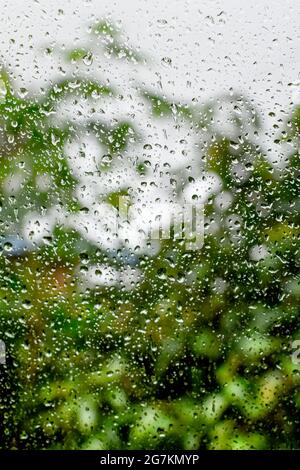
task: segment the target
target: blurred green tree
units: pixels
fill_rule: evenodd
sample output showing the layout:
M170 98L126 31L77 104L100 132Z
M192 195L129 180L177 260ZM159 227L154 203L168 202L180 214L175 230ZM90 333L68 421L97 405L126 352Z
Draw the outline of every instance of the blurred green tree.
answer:
M39 244L22 238L21 227L27 212L33 208L43 214L56 205L71 212L86 211L74 197L75 178L69 167L64 148L68 138L78 132L94 132L112 157L125 148L129 139L139 139L135 123L121 121L112 126L110 122L91 120L85 125L52 118L62 97L76 95L91 100L106 96L118 98L112 87L78 76L59 81L36 99L18 96L4 70L1 75L2 97L0 105L1 140L1 241L0 331L8 352L6 364L1 366L0 386L1 448L22 449L56 448L71 449L274 449L299 448L299 365L292 364L291 341L300 338L299 311L299 148L300 108L294 109L274 145L288 144L289 152L282 168L272 166L264 155L257 110L245 98L237 95L219 97L207 105L183 104L142 88L141 96L152 107L153 119L176 117L189 124L199 139L199 165L203 179L213 176L218 182L205 201L205 242L201 251L186 251L184 240L163 240L156 255L139 254L138 265L143 274L142 280L131 291L119 286L82 289L77 269L84 270L90 261L100 260L122 268L122 264L94 246L78 232L59 223ZM123 43L110 23L100 21L92 32L104 38L105 52L135 62L143 59ZM66 53L72 62L91 60L91 51L85 46ZM15 193L6 190L9 178L20 177L21 190ZM51 182L46 191L39 188L39 175L50 175ZM226 107L231 130L227 132L219 114ZM111 192L108 201L113 207L118 194ZM145 167L137 166L136 171L145 172Z

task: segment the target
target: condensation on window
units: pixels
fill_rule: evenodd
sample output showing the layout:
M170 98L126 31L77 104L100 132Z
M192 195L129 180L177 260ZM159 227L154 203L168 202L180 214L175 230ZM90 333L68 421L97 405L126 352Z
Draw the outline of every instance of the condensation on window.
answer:
M71 449L108 450L299 449L300 324L299 319L300 277L300 203L299 4L293 0L253 1L146 1L46 0L2 2L0 44L0 449Z

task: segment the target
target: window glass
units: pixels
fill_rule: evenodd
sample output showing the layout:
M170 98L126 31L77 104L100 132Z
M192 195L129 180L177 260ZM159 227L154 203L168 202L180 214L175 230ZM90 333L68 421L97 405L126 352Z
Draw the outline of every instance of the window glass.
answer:
M1 3L0 70L0 428L2 449L156 449L161 450L238 449L299 449L300 324L299 319L300 275L299 242L300 205L299 160L300 113L299 100L299 4L294 1L161 1L19 0Z

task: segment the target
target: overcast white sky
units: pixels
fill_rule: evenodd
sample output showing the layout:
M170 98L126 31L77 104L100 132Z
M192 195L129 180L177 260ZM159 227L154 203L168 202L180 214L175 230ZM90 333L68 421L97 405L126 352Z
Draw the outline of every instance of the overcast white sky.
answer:
M162 57L170 57L173 65L168 69L158 65L166 92L181 94L184 98L210 96L230 88L245 91L267 110L276 107L278 112L298 97L300 61L299 44L300 2L293 0L157 0L20 0L9 1L0 0L1 10L0 50L2 62L23 79L26 86L37 86L44 74L48 79L52 72L41 67L40 46L53 42L71 44L86 33L87 26L97 18L110 15L114 20L120 20L126 33L133 44L154 58L159 65ZM169 79L174 81L173 86L167 83ZM192 84L186 87L187 80Z

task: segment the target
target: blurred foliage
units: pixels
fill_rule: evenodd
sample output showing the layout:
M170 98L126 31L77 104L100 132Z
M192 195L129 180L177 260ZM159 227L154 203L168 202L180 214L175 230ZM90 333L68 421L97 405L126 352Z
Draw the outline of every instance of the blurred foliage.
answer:
M58 226L41 246L21 246L20 221L33 206L40 213L57 203L71 212L84 210L73 197L74 179L64 154L65 141L79 130L74 122L55 122L52 116L63 96L76 94L86 99L114 95L114 90L108 86L78 76L56 83L35 99L18 95L6 73L2 70L1 81L0 125L1 241L0 331L8 352L7 363L0 368L1 449L283 449L300 447L300 367L291 362L291 341L300 337L299 307L300 285L299 256L299 108L292 111L275 145L289 145L287 160L282 168L272 167L256 138L260 128L257 111L245 99L235 95L220 97L208 105L176 103L147 90L141 90L141 95L151 107L154 118L179 116L205 135L199 162L204 171L217 175L221 183L205 203L205 243L200 251L187 252L183 241L163 240L157 256L138 256L138 266L143 272L143 280L129 291L122 287L82 288L78 274L91 259L109 262L107 254L91 246L74 230ZM89 121L85 131L93 130L111 156L126 148L128 140L137 138L136 123L122 122L112 126L106 121ZM139 58L126 45L123 49L117 32L110 23L100 22L92 32L103 37L106 50L123 58ZM235 138L216 128L218 107L233 104L230 119ZM9 197L2 186L8 177L17 174L23 177L22 190ZM52 181L47 191L38 190L36 178L47 171ZM85 47L68 52L70 61L83 60L89 53ZM108 200L114 206L117 195L113 192ZM252 255L261 246L265 256ZM142 165L136 171L144 172Z

